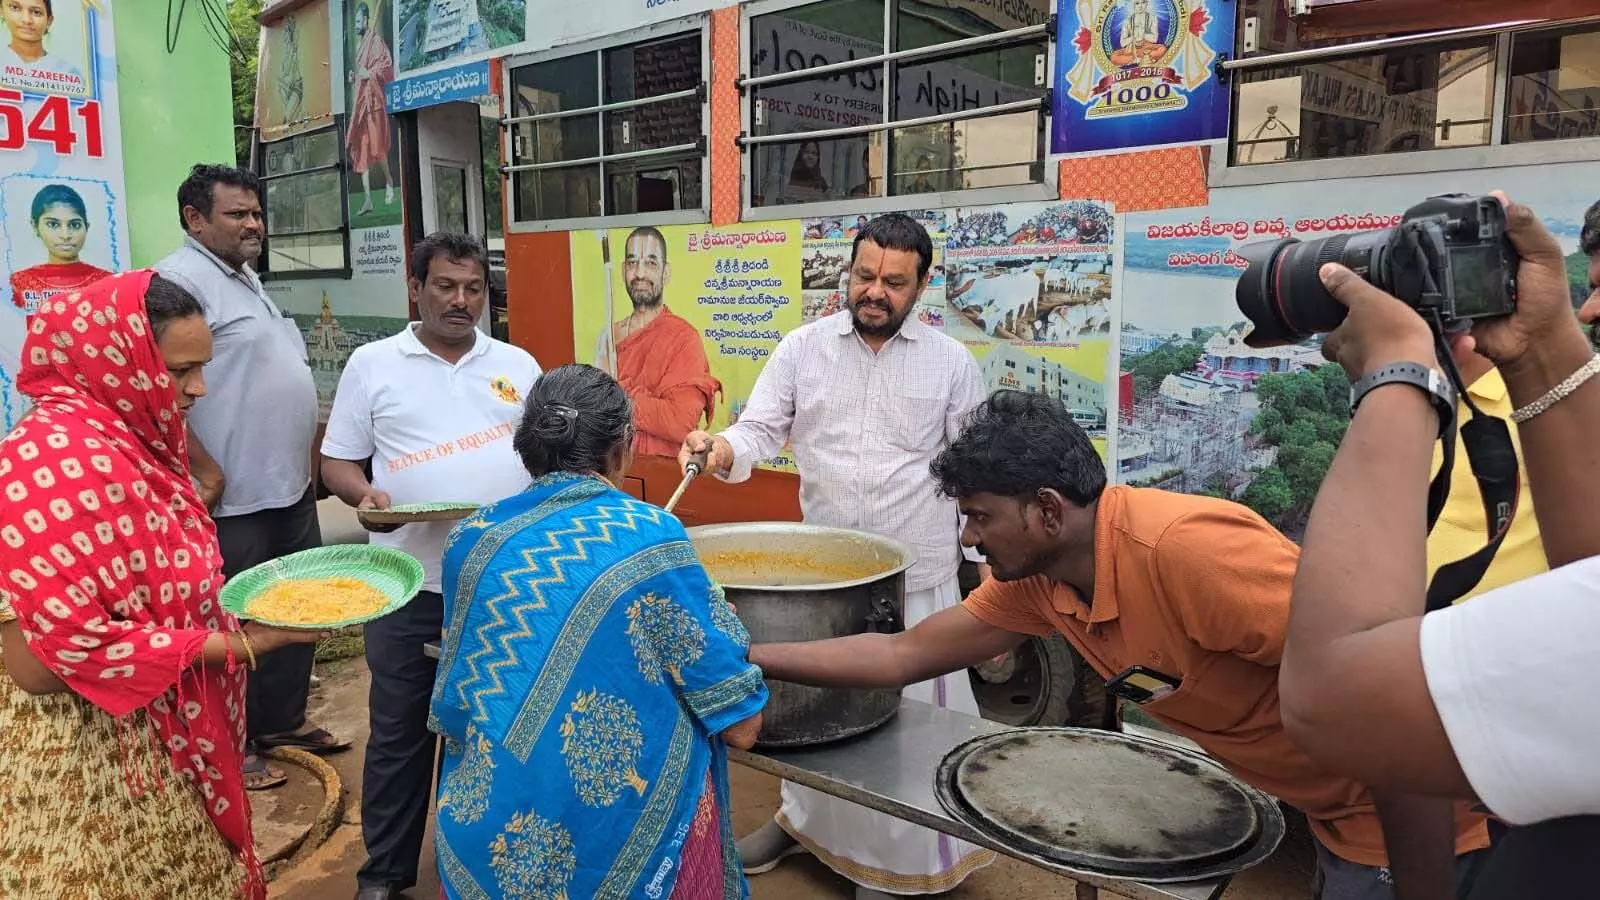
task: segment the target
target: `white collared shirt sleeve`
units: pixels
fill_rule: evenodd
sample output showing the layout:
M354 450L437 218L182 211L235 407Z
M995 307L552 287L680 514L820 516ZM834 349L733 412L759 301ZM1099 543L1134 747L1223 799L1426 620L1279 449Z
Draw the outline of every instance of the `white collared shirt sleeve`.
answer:
M360 347L349 359L341 375L325 430L321 451L322 455L331 459L361 461L371 458L376 451L373 417L373 399L368 390L362 362L367 356Z
M980 371L976 359L969 356L958 375L951 394L951 400L946 416L945 432L947 445L955 441L963 431L971 412L984 402L987 396Z
M1428 688L1459 763L1482 803L1516 826L1575 815L1600 814L1600 696L1593 682L1600 651L1600 557L1594 557L1494 590L1462 604L1424 616L1419 646Z
M955 441L963 429L972 411L984 402L987 396L980 371L975 358L970 358L958 377L952 393L951 403L946 416L946 445ZM980 564L986 563L986 558L971 547L962 546L961 550L964 560ZM957 526L958 540L965 527L966 517L958 514Z
M796 353L800 350L792 333L781 340L758 376L749 398L736 423L721 433L734 450L734 462L727 474L717 476L730 483L739 483L750 478L755 463L773 457L788 443L795 416Z

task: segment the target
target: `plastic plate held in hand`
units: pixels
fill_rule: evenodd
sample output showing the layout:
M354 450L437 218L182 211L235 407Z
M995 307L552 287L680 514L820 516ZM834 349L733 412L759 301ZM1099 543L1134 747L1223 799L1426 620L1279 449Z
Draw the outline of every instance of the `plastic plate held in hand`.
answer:
M221 605L237 617L276 627L324 630L346 627L381 618L409 602L421 588L425 576L421 563L410 555L388 547L356 544L316 548L273 560L251 568L227 582L220 594ZM298 621L277 621L249 611L250 604L273 586L286 581L313 581L323 579L352 579L373 588L386 599L381 607L341 615L335 612L314 622ZM330 602L336 607L338 600L335 592Z
M479 509L479 504L458 502L437 502L397 505L385 510L367 509L357 509L358 520L367 524L384 525L439 521L452 521L468 518Z

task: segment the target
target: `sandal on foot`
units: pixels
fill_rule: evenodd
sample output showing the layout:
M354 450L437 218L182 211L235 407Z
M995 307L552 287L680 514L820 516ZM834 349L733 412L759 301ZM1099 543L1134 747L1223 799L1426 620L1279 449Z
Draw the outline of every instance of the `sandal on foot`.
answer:
M271 789L287 783L288 779L286 774L268 765L265 760L258 756L253 756L246 760L242 767L246 791L258 791Z
M348 749L352 744L347 740L341 741L324 729L317 728L311 731L295 734L264 736L258 739L257 743L263 749L286 748L294 748L318 755L332 754Z

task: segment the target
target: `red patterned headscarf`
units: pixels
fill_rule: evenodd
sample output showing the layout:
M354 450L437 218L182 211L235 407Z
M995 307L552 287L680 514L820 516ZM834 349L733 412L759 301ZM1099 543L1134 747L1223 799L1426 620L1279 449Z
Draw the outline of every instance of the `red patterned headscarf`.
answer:
M243 896L265 897L264 879L255 853L242 773L244 746L244 672L240 666L208 667L197 663L209 634L237 630L238 622L217 603L223 579L215 529L190 479L184 418L143 303L154 273L137 271L102 279L81 292L57 295L43 302L30 324L17 386L36 406L0 444L0 491L7 513L0 521L0 582L33 653L76 693L116 718L144 708L159 739L249 873Z

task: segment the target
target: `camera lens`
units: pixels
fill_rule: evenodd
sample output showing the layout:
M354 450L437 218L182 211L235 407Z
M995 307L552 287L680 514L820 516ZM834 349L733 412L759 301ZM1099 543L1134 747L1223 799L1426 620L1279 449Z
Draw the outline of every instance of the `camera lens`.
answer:
M1387 229L1350 235L1337 235L1305 242L1290 238L1241 246L1236 252L1249 263L1236 288L1236 303L1254 327L1244 340L1247 345L1258 348L1295 344L1313 335L1333 330L1343 322L1348 310L1323 287L1319 270L1329 262L1342 263L1383 287L1381 266L1382 248L1386 246L1393 232Z

